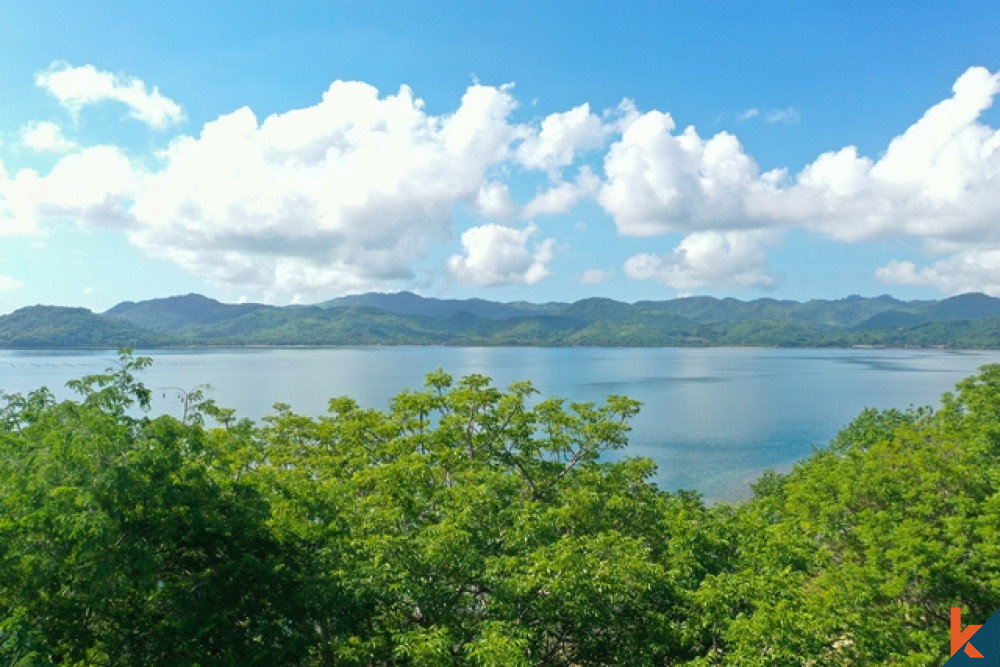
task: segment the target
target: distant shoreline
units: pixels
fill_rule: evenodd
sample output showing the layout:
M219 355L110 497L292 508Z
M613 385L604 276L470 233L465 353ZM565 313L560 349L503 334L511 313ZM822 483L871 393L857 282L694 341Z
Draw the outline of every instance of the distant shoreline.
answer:
M944 345L908 346L864 345L838 346L834 345L820 346L741 345L737 344L717 345L666 345L552 344L525 344L503 343L494 344L474 343L470 344L458 343L346 343L324 344L274 344L196 343L184 345L134 346L0 346L0 351L115 351L126 348L136 351L175 351L241 349L260 349L265 350L298 349L306 350L360 348L461 348L564 349L582 348L597 349L718 349L787 350L837 350L862 352L867 351L894 351L917 350L962 352L967 351L1000 351L1000 344L994 347L952 347Z
M793 349L942 349L967 350L1000 349L1000 299L981 294L966 294L935 301L901 301L886 295L870 298L855 296L833 301L816 300L803 302L762 299L751 301L697 297L630 303L595 297L571 303L536 304L425 298L411 293L371 294L342 297L310 306L279 307L260 304L227 304L196 294L120 304L100 315L83 308L33 305L0 317L0 349L101 349L108 348L189 349L195 347L260 347L305 348L351 346L549 347L669 347L688 348L735 347Z

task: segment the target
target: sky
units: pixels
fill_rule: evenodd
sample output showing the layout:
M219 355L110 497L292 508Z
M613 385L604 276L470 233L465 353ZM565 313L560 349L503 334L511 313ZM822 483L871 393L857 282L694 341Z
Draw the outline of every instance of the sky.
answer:
M197 292L226 302L313 303L349 293L409 290L430 297L545 302L600 296L630 302L692 295L805 300L888 294L905 299L934 299L975 290L1000 296L1000 131L1000 2L673 2L519 1L497 2L189 2L36 2L0 5L0 313L37 303L83 306L100 313L119 302Z

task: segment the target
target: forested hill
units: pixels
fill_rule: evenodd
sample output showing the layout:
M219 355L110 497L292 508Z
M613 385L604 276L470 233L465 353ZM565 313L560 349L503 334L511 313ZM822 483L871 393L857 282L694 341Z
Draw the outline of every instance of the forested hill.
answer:
M278 307L259 304L225 304L198 294L119 304L101 315L79 308L29 307L0 318L0 347L149 347L183 345L314 345L369 344L682 346L736 345L793 347L908 346L941 346L955 348L1000 348L1000 299L973 292L937 301L901 301L885 295L873 298L853 296L837 300L796 301L764 299L750 301L697 297L630 303L595 297L571 303L501 303L478 299L435 299L402 292L391 294L374 293L342 297L314 305Z
M57 347L108 348L133 347L145 348L176 344L181 341L168 335L161 334L123 320L96 315L85 308L46 306L30 306L0 317L0 348L44 348Z

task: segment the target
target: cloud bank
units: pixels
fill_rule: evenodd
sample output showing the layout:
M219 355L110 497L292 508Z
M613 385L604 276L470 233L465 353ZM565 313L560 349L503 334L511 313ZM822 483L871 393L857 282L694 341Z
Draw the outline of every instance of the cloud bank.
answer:
M712 287L774 288L780 280L768 266L767 253L792 228L804 229L837 242L859 243L888 238L915 238L922 243L924 258L901 258L871 270L884 283L934 287L946 293L974 290L1000 294L1000 134L979 121L1000 90L1000 75L973 66L957 79L950 94L890 141L880 158L864 157L853 145L819 155L794 175L784 168L762 172L735 135L724 131L703 138L694 127L679 128L668 111L638 111L630 101L598 115L586 103L529 122L515 121L518 105L512 86L471 85L452 111L434 116L406 85L386 96L364 82L335 81L315 105L261 118L245 107L205 123L197 134L177 134L158 154L134 156L118 145L78 146L64 138L58 124L41 122L24 127L21 143L40 151L66 152L48 172L0 167L0 234L35 233L54 220L122 230L134 244L197 275L275 298L303 298L370 289L396 289L417 283L433 248L448 248L436 274L476 287L536 283L550 275L557 247L544 219L565 214L587 200L604 213L619 235L648 239L648 252L608 259L634 280L654 280L683 291ZM73 114L106 100L126 104L130 116L161 130L184 119L182 107L135 78L60 63L39 74L35 81ZM594 285L610 275L590 270L577 279ZM524 198L523 178L535 179L535 193ZM662 237L681 238L664 249Z

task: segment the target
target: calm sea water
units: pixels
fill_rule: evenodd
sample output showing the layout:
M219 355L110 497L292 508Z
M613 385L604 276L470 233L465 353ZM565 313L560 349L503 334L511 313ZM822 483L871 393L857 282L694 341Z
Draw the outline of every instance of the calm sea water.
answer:
M696 489L710 501L742 499L749 494L749 483L768 467L784 471L831 438L866 406L885 408L936 404L941 394L986 363L1000 363L1000 352L961 352L929 350L794 350L721 348L533 348L364 347L308 349L215 349L142 352L156 361L141 378L154 392L154 412L180 415L181 407L170 388L189 389L207 382L217 402L255 420L269 413L274 402L290 403L295 411L320 416L333 396L350 395L366 407L385 408L390 397L406 388L421 388L424 374L440 367L457 377L474 372L487 375L501 388L516 380L529 379L546 395L601 402L609 393L629 396L645 403L634 423L629 447L618 456L648 456L658 464L657 484L666 489ZM113 351L0 351L0 390L20 393L45 385L63 398L71 396L63 385L68 379L102 371L116 359Z

